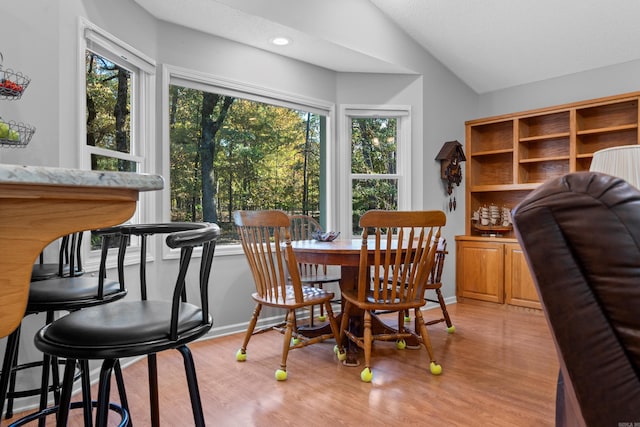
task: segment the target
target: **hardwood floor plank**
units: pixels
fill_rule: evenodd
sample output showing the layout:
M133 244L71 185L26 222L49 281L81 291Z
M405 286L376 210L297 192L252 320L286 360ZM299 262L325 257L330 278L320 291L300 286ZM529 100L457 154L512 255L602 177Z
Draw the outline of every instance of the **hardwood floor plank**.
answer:
M376 342L372 358L374 377L371 384L360 382L360 368L346 367L338 363L333 351L333 341L291 351L288 360L288 381L279 383L274 378L274 371L280 365L281 335L273 331L255 335L249 344L246 363L236 363L234 355L243 338L238 334L192 344L206 420L210 426L425 426L554 426L556 384L558 364L552 340L542 312L494 305L459 303L448 307L457 333L447 334L443 323L428 327L437 361L444 367L442 376L432 376L428 371L428 359L425 349L396 351L394 343ZM193 424L180 355L173 351L158 355L161 393L161 418L164 426L187 426ZM147 397L146 362L138 362L123 370L135 426L150 426ZM388 318L395 322L395 314Z

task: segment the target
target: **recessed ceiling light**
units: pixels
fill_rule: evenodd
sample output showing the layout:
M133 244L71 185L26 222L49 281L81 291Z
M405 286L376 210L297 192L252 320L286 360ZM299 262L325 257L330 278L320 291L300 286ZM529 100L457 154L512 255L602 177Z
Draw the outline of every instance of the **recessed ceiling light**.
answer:
M290 40L288 38L284 37L275 37L270 40L272 44L279 46L284 46L289 44L290 42Z

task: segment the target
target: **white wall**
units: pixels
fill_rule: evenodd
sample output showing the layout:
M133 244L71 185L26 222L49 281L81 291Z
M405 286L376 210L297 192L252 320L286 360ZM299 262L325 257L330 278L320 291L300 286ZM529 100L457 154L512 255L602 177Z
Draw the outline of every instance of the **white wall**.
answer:
M480 95L477 116L469 116L466 120L545 107L609 96L631 92L640 91L640 61L632 61L626 63L605 67L525 85L515 87Z

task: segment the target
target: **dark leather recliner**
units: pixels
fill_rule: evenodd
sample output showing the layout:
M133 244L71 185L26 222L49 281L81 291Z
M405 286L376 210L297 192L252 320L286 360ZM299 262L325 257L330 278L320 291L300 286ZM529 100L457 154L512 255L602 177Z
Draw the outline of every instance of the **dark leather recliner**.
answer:
M527 196L512 212L515 231L529 265L555 343L560 365L556 411L556 426L583 425L598 427L640 424L640 191L622 179L595 172L576 172L548 181Z

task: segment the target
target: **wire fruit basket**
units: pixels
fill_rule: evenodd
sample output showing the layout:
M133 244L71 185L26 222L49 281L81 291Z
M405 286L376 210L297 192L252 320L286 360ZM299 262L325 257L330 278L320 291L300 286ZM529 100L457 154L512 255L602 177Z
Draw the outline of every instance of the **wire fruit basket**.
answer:
M24 123L11 121L5 122L0 117L0 146L5 147L25 147L30 141L35 131L35 127Z
M22 95L30 83L30 79L26 76L19 72L16 72L11 69L3 70L2 64L3 60L3 56L0 51L0 99L7 100L15 100L20 99Z
M11 100L15 100L20 99L30 82L30 79L26 76L19 72L16 72L10 69L3 70L0 63L0 99Z

